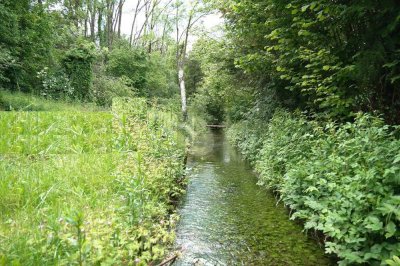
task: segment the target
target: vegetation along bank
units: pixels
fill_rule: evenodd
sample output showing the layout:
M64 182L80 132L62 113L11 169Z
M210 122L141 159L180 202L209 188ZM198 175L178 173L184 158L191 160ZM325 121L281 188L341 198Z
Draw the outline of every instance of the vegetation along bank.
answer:
M183 192L181 185L185 144L179 129L190 130L187 119L199 116L212 125L227 125L229 138L253 165L259 174L258 184L276 192L280 200L290 208L291 218L302 221L306 231L323 235L325 251L336 256L340 265L400 265L400 88L400 6L397 0L374 1L290 0L104 0L72 1L50 0L1 0L0 5L0 110L0 171L0 264L40 265L45 264L146 264L160 261L173 238L174 202Z
M274 0L254 1L217 1L213 3L225 19L224 38L203 38L198 41L190 55L192 70L199 69L198 74L197 92L192 99L193 108L208 111L205 117L211 123L224 123L229 126L228 133L230 139L254 166L259 174L259 184L276 192L280 200L291 209L291 219L303 220L305 231L322 233L326 252L337 256L341 265L399 265L400 243L400 158L399 127L400 115L399 74L400 28L399 17L400 7L396 1L309 1L305 0L287 1Z
M185 138L177 129L177 115L156 106L149 107L144 99L126 99L122 98L114 101L112 112L86 111L0 112L1 138L0 146L1 156L0 164L1 180L0 260L0 265L62 265L125 264L130 261L142 265L163 260L174 239L173 229L178 218L174 211L176 199L183 193Z

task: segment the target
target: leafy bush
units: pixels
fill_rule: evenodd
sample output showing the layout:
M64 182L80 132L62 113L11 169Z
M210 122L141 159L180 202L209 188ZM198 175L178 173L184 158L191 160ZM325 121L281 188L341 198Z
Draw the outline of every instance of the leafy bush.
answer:
M359 114L355 122L339 125L330 122L324 125L308 121L300 115L293 115L283 111L278 111L271 120L265 133L261 135L264 140L261 150L255 150L252 155L256 160L256 168L260 174L259 183L279 192L281 198L293 211L292 219L302 219L305 223L305 229L322 231L326 236L326 252L337 254L341 265L360 264L364 263L378 264L400 253L400 232L399 228L400 216L400 178L400 141L397 137L398 127L392 128L384 124L381 119L365 114ZM248 153L249 140L242 137L247 128L242 126L239 133L229 135L239 136L236 140L237 146ZM238 127L232 129L238 131Z
M216 1L227 22L227 49L234 50L236 66L245 71L244 75L239 76L235 81L248 80L256 92L275 91L282 105L290 109L312 110L322 116L344 121L352 118L353 111L365 111L378 110L383 113L388 123L400 123L399 109L400 103L396 88L400 85L398 35L400 6L394 1L388 1L383 4L376 1L329 1L323 0L315 1L305 0L283 1L279 0L247 1L226 0L228 1Z
M68 51L63 59L63 65L68 76L72 86L75 90L74 96L81 100L87 100L89 96L90 91L92 84L92 64L95 58L95 47L94 43L90 43L85 41L82 41Z
M42 82L43 89L40 90L40 95L47 98L58 99L63 99L68 98L73 96L74 90L69 79L63 71L59 71L53 74L49 73L49 69L46 67L38 73L38 77Z
M116 78L104 76L98 76L100 77L95 77L93 81L92 96L97 104L101 106L111 106L113 98L118 97L134 97L136 92L133 88L127 85L128 81L122 77L123 78Z
M140 96L144 96L148 94L144 90L147 80L148 64L148 60L147 56L145 52L139 49L135 49L129 46L121 45L120 47L116 47L110 52L108 56L107 69L107 73L112 76L117 78L121 77L125 77L129 81L128 85L133 87L137 89Z
M10 82L9 73L13 68L17 66L16 59L12 56L10 51L0 46L0 86L1 86Z
M248 161L253 164L259 159L259 152L262 147L263 143L262 129L254 125L258 124L250 121L244 120L231 126L228 131L227 134L228 139L237 147Z
M179 95L179 88L178 90L176 67L174 60L171 60L171 55L163 55L158 52L152 52L149 56L149 60L147 80L145 86L145 90L149 97L170 98L174 96Z

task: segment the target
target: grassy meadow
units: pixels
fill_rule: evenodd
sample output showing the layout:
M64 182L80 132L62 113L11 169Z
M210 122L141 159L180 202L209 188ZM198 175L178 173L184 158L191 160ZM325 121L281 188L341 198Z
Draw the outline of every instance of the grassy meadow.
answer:
M184 169L185 139L177 130L178 118L171 112L148 106L143 99L122 99L114 100L112 111L97 111L71 107L39 112L0 112L0 214L0 265L144 265L162 260L167 254L169 245L174 241L173 228L178 216L174 214L174 202L184 191L182 187Z

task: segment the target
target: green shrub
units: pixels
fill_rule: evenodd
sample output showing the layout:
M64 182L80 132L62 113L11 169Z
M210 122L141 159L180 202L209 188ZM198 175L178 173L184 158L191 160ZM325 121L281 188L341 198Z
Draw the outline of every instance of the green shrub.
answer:
M170 98L174 96L179 95L179 91L177 81L177 77L175 60L171 60L171 55L163 55L158 52L152 52L149 56L148 67L149 67L148 71L147 80L145 86L145 91L149 97Z
M136 93L135 89L127 85L127 80L123 78L116 78L100 75L102 76L95 77L93 81L92 95L93 99L98 105L103 106L111 106L113 98L118 97L134 97Z
M54 73L49 73L48 67L44 67L38 74L38 78L41 80L43 88L40 91L40 95L47 98L54 99L65 99L73 97L74 92L74 88L73 88L69 79L63 71L57 71Z
M263 136L264 140L259 156L260 159L256 162L256 170L261 173L260 178L260 184L264 184L273 189L280 192L283 181L283 177L288 170L288 163L296 164L301 157L309 153L310 148L306 141L308 136L306 133L312 129L312 125L303 118L301 117L295 118L289 113L280 110L275 113L266 128L267 134Z
M354 123L339 125L332 123L322 124L308 121L300 115L293 115L283 111L278 111L271 120L265 133L258 135L265 139L261 150L254 150L252 155L256 160L256 167L260 175L260 183L278 192L282 200L293 210L292 219L298 218L305 222L305 230L321 230L326 236L326 252L337 254L341 265L347 265L367 263L374 265L380 264L400 253L400 232L399 228L400 216L400 141L396 136L398 128L391 128L383 123L381 119L365 114L359 114ZM242 127L239 134L235 134L237 146L248 153L249 140L243 137L246 127Z
M10 82L9 73L12 72L12 69L17 66L16 59L12 56L10 51L2 46L0 44L0 87L1 87Z
M263 144L263 137L262 133L263 128L259 126L260 123L252 121L244 120L230 126L230 127L227 133L227 136L231 143L235 145L249 162L253 164L257 162L260 157L260 150Z
M130 81L128 85L137 89L140 96L147 96L148 92L144 91L147 80L148 71L149 65L147 56L145 52L139 49L134 49L129 46L121 45L120 47L116 47L110 52L108 56L107 69L107 73L112 76L118 78L123 77Z
M83 100L87 100L89 96L90 91L92 84L92 75L93 77L92 64L95 59L95 47L94 43L90 43L85 41L82 41L70 49L66 54L62 61L63 66L75 91L74 96L78 99Z

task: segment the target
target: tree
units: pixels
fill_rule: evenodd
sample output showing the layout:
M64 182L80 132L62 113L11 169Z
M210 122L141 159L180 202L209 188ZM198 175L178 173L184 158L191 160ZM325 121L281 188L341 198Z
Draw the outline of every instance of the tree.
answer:
M378 110L383 113L389 123L400 122L400 94L397 88L400 84L398 56L400 45L398 35L400 25L398 17L400 6L395 0L389 0L382 3L374 1L330 1L326 0L312 1L307 0L285 1L276 0L258 1L225 1L215 0L214 2L224 15L227 22L227 34L237 53L236 65L245 71L247 79L254 84L254 90L261 98L270 95L276 95L282 105L290 109L301 109L329 119L352 120L354 112Z
M110 76L118 78L125 78L127 84L139 91L140 96L147 96L148 92L145 91L147 80L149 66L148 57L143 49L134 47L130 47L127 41L120 41L114 48L110 53L107 65L107 72Z
M190 6L186 7L182 1L176 0L175 3L175 12L176 40L176 58L178 74L178 81L180 90L181 98L181 108L184 121L187 119L187 99L185 81L185 65L186 61L189 36L194 25L203 17L209 13L206 8L200 0L192 1Z

